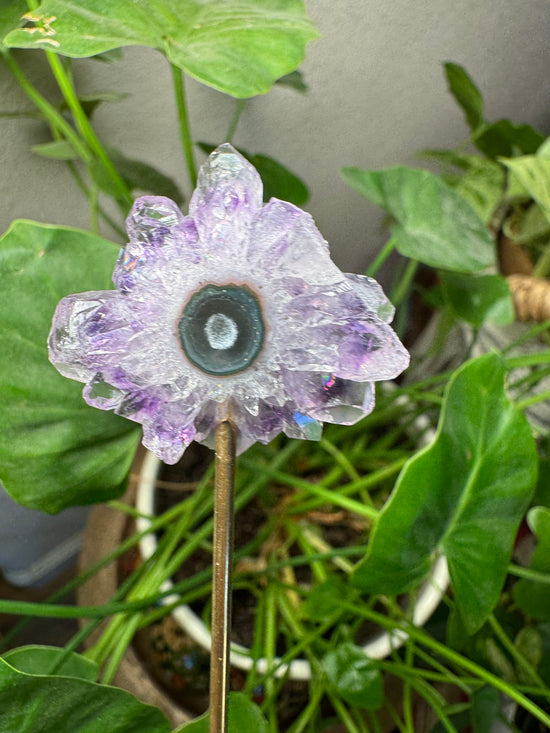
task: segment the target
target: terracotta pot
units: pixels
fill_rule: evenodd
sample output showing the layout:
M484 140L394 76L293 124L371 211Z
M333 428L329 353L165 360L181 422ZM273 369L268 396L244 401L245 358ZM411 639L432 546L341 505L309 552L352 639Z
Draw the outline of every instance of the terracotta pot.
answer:
M154 682L131 645L124 656L114 680L113 684L130 692L143 702L158 707L166 716L174 728L193 718L173 702L162 688ZM90 514L84 536L84 540L80 560L80 571L87 569L118 547L123 537L127 518L123 512L112 509L105 504L95 505ZM117 562L114 561L100 571L78 589L77 600L80 605L96 605L109 603L118 588L118 575ZM129 488L121 501L133 506L135 499L135 481L132 477ZM91 646L100 635L106 624L102 624L87 641L87 646ZM139 470L144 453L139 450L134 465L134 470Z

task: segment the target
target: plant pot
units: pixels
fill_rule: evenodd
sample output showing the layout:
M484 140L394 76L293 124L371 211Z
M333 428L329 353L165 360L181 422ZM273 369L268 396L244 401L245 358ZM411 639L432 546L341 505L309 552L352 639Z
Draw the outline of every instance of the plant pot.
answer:
M165 688L151 680L150 673L164 685L164 675L141 663L140 655L145 648L139 645L128 650L114 683L124 687L141 699L161 708L175 725L203 711L190 704L183 713L170 699L171 693L176 701L181 697L169 684ZM126 514L104 507L97 507L92 511L81 562L84 569L116 548L123 539L128 520ZM135 506L140 515L136 521L138 532L146 531L151 523L146 517L154 515L155 489L162 464L153 454L143 451L132 472L132 486L124 500ZM439 559L434 565L431 575L419 591L414 613L414 624L421 625L425 623L439 603L448 583L447 565L444 559ZM173 626L181 627L180 637L190 638L194 644L204 650L203 658L207 660L210 647L209 629L189 606L177 606L167 618L169 633L173 636ZM113 563L79 591L79 602L86 605L105 603L113 596L120 581L120 569ZM288 676L284 684L291 701L299 694L307 701L308 680L311 675L310 663L305 659L295 659L290 664L279 666L273 674L278 677ZM231 658L234 689L240 689L246 673L253 665L260 676L268 670L269 665L266 659L253 660L246 647L233 644ZM384 633L371 634L362 644L367 655L380 660L402 645L407 636L398 632L391 635ZM425 417L413 423L414 444L421 445L432 439L434 433ZM148 533L141 539L139 555L145 560L154 552L157 541L154 533ZM395 678L387 678L386 695L393 699L400 688ZM163 599L164 604L177 603L178 595L170 594ZM168 591L173 587L171 581L166 581L161 590ZM389 722L382 730L393 730ZM394 699L394 705L399 706L399 699ZM180 649L178 640L173 649Z
M445 557L439 557L434 563L430 574L419 590L413 614L413 623L418 626L423 626L437 607L448 586L449 580L447 564ZM146 532L151 523L147 516L155 516L155 488L162 462L153 454L147 451L136 487L136 508L140 514L136 521L138 532ZM179 605L172 612L174 617L183 630L199 645L210 652L211 642L210 630L189 605ZM408 639L405 633L396 631L393 635L383 631L366 642L363 647L365 654L372 659L382 659L388 656ZM261 673L265 673L269 666L268 661L263 658L254 660L249 649L241 645L233 643L231 649L231 665L246 672L254 667ZM311 665L306 659L295 659L289 664L281 664L281 659L276 659L275 675L293 680L308 680L311 676ZM147 559L152 556L157 546L155 533L148 533L140 541L140 551L143 558ZM167 595L162 601L168 606L178 601L177 595ZM162 591L170 591L174 584L168 579L162 587Z
M192 719L192 715L173 702L160 685L156 684L133 647L129 646L121 662L114 680L113 684L130 692L142 702L158 707L166 716L174 728ZM81 573L94 565L119 546L124 536L127 518L124 513L105 504L98 504L91 509L84 535L84 539L79 563ZM113 561L97 573L77 590L77 598L79 605L85 606L106 604L112 599L119 586L118 562ZM131 480L129 487L121 501L133 507L135 500L135 481ZM91 646L99 637L106 624L105 621L86 641L86 647ZM144 453L140 450L134 464L134 468L139 469Z

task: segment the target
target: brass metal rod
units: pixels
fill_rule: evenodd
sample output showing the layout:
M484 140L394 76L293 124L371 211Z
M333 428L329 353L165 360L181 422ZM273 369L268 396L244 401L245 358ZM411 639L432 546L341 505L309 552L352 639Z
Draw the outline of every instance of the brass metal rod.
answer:
M235 428L229 420L224 420L216 429L215 444L214 519L213 550L212 623L212 635L210 665L210 733L226 733L228 722L229 664L231 615L233 540L234 516L234 491L236 440Z

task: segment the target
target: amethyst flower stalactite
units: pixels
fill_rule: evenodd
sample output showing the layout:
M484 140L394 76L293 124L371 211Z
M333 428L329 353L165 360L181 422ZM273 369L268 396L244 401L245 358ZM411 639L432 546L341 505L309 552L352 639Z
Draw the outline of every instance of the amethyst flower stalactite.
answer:
M239 453L257 441L266 443L282 431L290 437L319 439L322 421L351 425L374 408L374 381L396 378L407 366L410 357L389 325L394 310L377 283L369 277L342 273L330 259L328 247L309 215L292 204L273 198L263 205L261 180L255 168L227 143L216 149L201 168L187 217L168 198L148 196L137 199L126 223L130 241L121 253L112 278L117 289L66 296L57 307L49 340L50 360L63 375L84 382L84 399L92 406L110 410L143 425L143 444L168 463L175 463L192 440L212 444L215 427L226 417L237 426Z

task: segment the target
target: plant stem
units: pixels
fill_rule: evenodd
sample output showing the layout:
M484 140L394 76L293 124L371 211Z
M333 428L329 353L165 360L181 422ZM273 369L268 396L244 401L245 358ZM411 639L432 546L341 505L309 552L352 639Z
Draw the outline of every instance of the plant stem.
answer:
M192 140L189 123L185 94L184 79L183 73L176 65L171 64L175 97L179 121L179 132L188 172L192 188L195 188L197 181L197 175L193 152Z
M370 277L374 277L377 273L380 268L394 250L396 244L395 239L391 238L383 247L366 271L366 275Z
M540 365L541 364L550 364L550 350L536 353L530 353L518 356L515 356L506 358L506 366L508 369L521 368Z
M375 486L385 480L392 477L400 471L409 458L408 455L402 457L385 467L362 477L359 481L354 481L338 488L339 495L345 496L349 493L354 493ZM306 502L303 502L297 510L298 513L303 513L321 506L326 500L326 494L319 499L312 499Z
M391 631L402 630L418 643L430 649L446 659L451 663L478 677L485 682L511 698L545 725L550 728L550 716L531 700L519 692L516 687L506 682L484 668L434 639L422 630L411 624L397 621L389 618L370 609L342 600L342 608L346 608L352 612L374 622ZM545 688L538 693L547 696L549 691Z
M530 663L520 652L514 644L508 637L504 630L497 620L493 613L488 619L489 624L493 630L497 638L519 667L523 670L533 683L543 688L546 686L544 682Z
M550 390L547 390L517 402L516 401L516 405L518 409L523 410L531 406L541 402L544 402L550 399Z
M235 105L233 115L230 121L228 129L225 136L225 142L231 143L233 138L239 121L243 111L246 105L247 99L237 99Z
M539 258L534 268L533 272L533 276L540 278L546 278L550 271L550 248L547 244L542 254Z
M267 585L264 618L264 651L263 655L266 660L267 666L267 673L265 679L265 686L266 702L270 702L267 711L267 715L272 733L277 733L277 724L275 699L275 679L273 674L277 633L277 608L276 599L277 588L275 583Z
M46 55L55 78L75 121L77 128L89 147L99 159L112 181L122 200L129 206L133 200L130 192L126 184L114 166L92 127L81 105L77 95L59 57L51 51L45 51Z
M10 600L0 600L0 613L46 618L58 618L73 619L95 617L103 618L110 615L140 610L157 602L163 593L128 601L117 601L106 604L94 606L74 606Z
M550 319L533 326L527 331L510 343L502 350L504 354L508 353L522 344L530 340L536 336L545 333L550 327Z
M371 519L377 519L379 514L378 510L348 497L329 490L317 485L281 471L275 470L271 470L269 473L271 477L287 485L302 489L330 503Z
M213 573L210 672L210 733L226 733L228 724L227 711L229 688L229 667L231 620L231 584L233 549L234 503L236 442L236 430L229 420L225 420L216 427L215 445L214 522L213 551L212 569Z
M74 149L76 154L81 158L84 163L89 164L92 156L88 147L83 142L77 133L53 105L48 102L25 76L23 72L9 51L5 50L2 54L2 57L22 89L36 106L42 113L52 128L57 131L71 144Z
M515 576L543 584L550 584L550 573L546 573L534 570L513 564L508 565L508 573Z
M326 438L322 438L319 444L321 448L325 450L334 458L351 480L360 480L360 476L351 462L344 453Z
M408 293L417 270L419 263L415 260L410 260L407 265L404 273L392 292L391 301L396 308L404 300Z
M125 231L109 216L99 204L96 192L92 193L87 187L80 174L74 162L75 161L67 161L67 165L72 175L79 188L90 202L90 206L92 207L91 200L93 194L94 198L93 204L97 209L97 213L103 220L117 235L121 241L125 241L127 236ZM120 243L112 242L115 246L119 247ZM123 505L127 508L128 508L128 505ZM94 185L92 189L96 189ZM94 215L92 212L92 218Z
M404 680L403 685L403 717L407 733L414 733L413 714L412 705L411 686L409 680ZM414 643L409 639L406 644L405 653L405 663L407 667L412 668L414 659Z
M134 614L131 618L129 623L126 624L119 638L115 651L111 656L107 664L104 672L102 676L102 684L110 684L114 678L118 668L127 649L130 644L135 633L139 626L142 614Z

